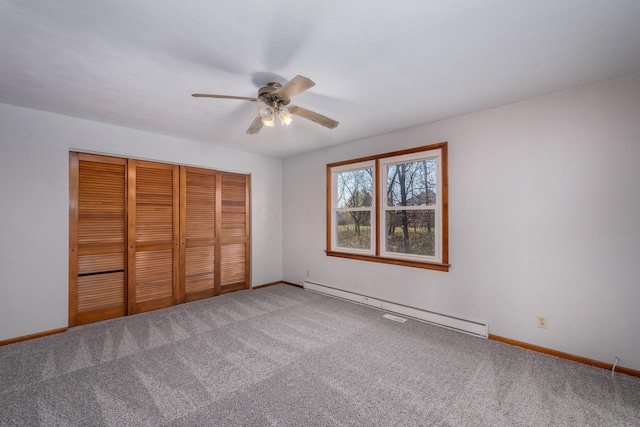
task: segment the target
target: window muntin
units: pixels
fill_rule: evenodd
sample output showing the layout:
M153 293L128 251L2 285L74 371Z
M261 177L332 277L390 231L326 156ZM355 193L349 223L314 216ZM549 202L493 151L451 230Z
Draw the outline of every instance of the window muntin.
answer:
M372 254L375 252L374 235L375 230L374 195L375 184L374 175L374 162L365 162L363 163L351 164L344 167L334 168L332 176L332 225L332 249Z
M447 142L327 165L327 255L348 258L445 271L449 270L448 249L448 223L447 200L448 196L447 155Z

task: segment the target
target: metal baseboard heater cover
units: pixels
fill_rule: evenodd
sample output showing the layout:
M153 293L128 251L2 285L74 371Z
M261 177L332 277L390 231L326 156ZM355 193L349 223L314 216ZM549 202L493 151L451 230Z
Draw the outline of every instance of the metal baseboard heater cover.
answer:
M321 284L305 281L303 284L305 289L351 301L357 303L377 308L387 312L398 314L443 327L486 339L488 338L488 324L417 308L373 298L363 295L334 288Z

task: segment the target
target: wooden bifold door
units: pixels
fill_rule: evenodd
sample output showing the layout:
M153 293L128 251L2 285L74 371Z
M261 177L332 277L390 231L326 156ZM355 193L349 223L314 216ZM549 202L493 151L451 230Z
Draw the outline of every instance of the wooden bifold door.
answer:
M249 176L184 166L71 152L70 157L70 238L69 261L69 326L152 310L232 291L248 288L250 281Z

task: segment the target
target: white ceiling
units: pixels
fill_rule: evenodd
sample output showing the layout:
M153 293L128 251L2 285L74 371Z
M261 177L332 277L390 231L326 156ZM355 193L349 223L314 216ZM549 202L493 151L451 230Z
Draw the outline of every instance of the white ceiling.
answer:
M0 102L282 157L397 130L625 74L640 71L640 0L302 0L173 0L0 0ZM194 92L256 97L258 88L271 81L285 82L299 73L312 79L318 85L295 97L294 103L340 121L338 128L331 130L296 116L290 127L263 128L259 135L244 134L257 112L257 103L237 100L192 98Z

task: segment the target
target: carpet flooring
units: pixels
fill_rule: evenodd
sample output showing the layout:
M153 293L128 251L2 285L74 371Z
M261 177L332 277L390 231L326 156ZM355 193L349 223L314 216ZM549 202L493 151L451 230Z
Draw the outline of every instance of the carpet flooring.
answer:
M413 320L401 324L381 317L384 312L286 285L278 285L255 290L247 290L138 315L71 328L65 333L0 347L0 426L491 426L640 426L640 379L618 373L613 379L609 371L462 334Z

